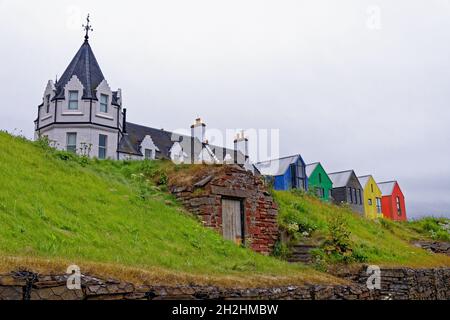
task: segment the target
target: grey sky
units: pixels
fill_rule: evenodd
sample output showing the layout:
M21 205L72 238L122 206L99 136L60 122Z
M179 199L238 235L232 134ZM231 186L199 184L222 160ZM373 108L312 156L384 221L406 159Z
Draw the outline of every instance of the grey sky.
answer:
M301 153L307 162L321 161L329 172L352 168L360 175L372 173L377 180L398 179L406 197L409 217L427 214L450 216L450 0L415 0L377 1L351 0L267 1L256 0L198 1L42 1L0 0L1 71L0 85L3 102L0 129L13 130L17 128L30 138L33 133L33 122L47 81L62 73L82 42L81 18L90 11L94 30L90 42L105 76L113 89L122 88L129 121L169 129L188 127L196 116L202 116L210 128L280 128L282 155ZM380 11L380 29L368 28L374 9Z

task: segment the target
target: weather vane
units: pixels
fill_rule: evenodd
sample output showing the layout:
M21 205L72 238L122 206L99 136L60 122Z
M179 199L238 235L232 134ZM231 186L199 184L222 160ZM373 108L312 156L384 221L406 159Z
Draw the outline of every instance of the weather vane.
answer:
M86 19L87 21L86 25L82 25L83 28L86 32L85 37L85 41L88 41L89 37L89 31L93 31L93 30L90 24L90 15L88 14Z

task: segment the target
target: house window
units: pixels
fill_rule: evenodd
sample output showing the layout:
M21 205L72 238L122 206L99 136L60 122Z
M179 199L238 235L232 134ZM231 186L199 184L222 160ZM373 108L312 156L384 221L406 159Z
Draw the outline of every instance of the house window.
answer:
M354 199L354 203L357 204L358 204L357 191L357 190L355 187L353 190Z
M107 136L105 135L100 134L99 137L99 149L98 158L101 159L106 159L107 147Z
M71 110L78 110L78 91L69 91L69 100L68 109Z
M381 210L381 200L380 198L376 198L376 200L377 212L379 213L383 212Z
M46 97L46 113L49 113L50 111L50 95L49 93Z
M100 112L105 113L109 112L108 111L108 95L102 94L101 93L100 100Z
M348 201L349 203L353 203L353 199L352 188L350 187L348 187Z
M397 212L400 217L402 214L400 202L400 197L396 197L396 200Z
M153 150L151 149L145 149L144 156L145 154L145 159L153 159Z
M374 191L373 184L371 184L371 191L373 194Z
M66 140L66 149L69 153L70 152L76 153L77 141L77 134L75 133L67 133Z
M296 188L298 187L297 176L297 166L295 164L291 164L290 166L291 176L291 186L292 188Z
M318 176L319 180L319 183L322 183L322 177L320 172Z
M362 193L361 189L358 189L359 203L359 204L363 204L362 197Z
M316 188L316 195L320 198L324 198L324 188Z
M368 205L371 206L372 206L372 200L370 197L368 200Z

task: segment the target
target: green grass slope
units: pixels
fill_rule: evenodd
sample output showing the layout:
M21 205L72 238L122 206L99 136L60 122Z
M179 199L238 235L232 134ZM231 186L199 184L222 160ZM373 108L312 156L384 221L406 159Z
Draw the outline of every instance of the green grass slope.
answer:
M324 203L314 197L298 192L273 192L280 208L279 217L279 223L290 235L293 242L305 242L320 243L330 238L330 227L336 226L336 217L340 216L344 225L343 229L349 236L349 244L343 244L349 246L352 252L351 261L356 262L362 262L390 266L428 267L435 266L450 266L450 257L431 253L417 247L412 244L415 240L447 240L449 233L446 231L448 220L428 218L420 221L410 222L393 222L385 219L371 220L362 217L345 207L341 207ZM317 252L318 256L328 258L328 263L341 262L339 256L334 257L324 249ZM442 228L437 231L441 224Z
M135 167L143 164L128 162L98 161L79 158L0 132L0 271L8 271L17 267L34 268L38 270L64 270L71 263L79 264L82 270L136 281L185 282L235 284L243 283L247 285L269 283L331 282L335 280L311 269L297 265L290 265L275 258L262 256L223 240L218 234L201 226L197 220L185 212L167 192L156 186L143 190L141 176L133 174Z

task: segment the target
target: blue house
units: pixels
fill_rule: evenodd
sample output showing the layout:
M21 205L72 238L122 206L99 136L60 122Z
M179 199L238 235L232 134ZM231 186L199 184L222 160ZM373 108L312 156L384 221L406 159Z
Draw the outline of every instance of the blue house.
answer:
M306 191L308 189L308 185L306 171L306 165L300 154L261 162L256 164L257 168L263 176L272 183L275 190L280 190L301 189Z

